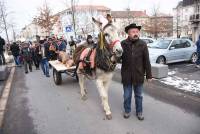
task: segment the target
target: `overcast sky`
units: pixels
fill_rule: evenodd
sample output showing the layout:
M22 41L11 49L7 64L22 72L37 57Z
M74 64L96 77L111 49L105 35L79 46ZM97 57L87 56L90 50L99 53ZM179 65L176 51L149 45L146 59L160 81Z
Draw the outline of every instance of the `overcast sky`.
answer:
M112 9L113 10L125 10L128 6L132 10L147 10L147 13L150 14L154 5L158 6L160 7L160 11L167 14L172 13L172 8L176 7L177 3L181 0L77 0L78 3L81 4L104 5ZM20 31L20 29L31 22L33 17L39 13L38 9L44 2L44 0L4 0L7 7L8 12L11 12L10 16L8 20L15 24L15 29L16 31ZM67 7L67 5L70 5L70 0L46 0L50 5L54 13L61 11Z

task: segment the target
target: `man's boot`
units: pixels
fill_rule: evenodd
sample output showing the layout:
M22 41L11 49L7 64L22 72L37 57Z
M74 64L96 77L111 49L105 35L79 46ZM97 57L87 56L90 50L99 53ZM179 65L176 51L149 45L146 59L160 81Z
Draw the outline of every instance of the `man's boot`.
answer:
M126 111L123 116L126 120L127 119L130 117L130 113L126 113Z
M144 120L144 115L143 117L142 113L137 113L136 115L139 121L140 119L140 121Z

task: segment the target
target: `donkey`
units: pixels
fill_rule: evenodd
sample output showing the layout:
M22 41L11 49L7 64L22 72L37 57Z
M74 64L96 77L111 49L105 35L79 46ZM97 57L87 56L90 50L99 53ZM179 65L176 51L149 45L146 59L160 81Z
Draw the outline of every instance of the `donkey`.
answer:
M106 19L104 18L107 22L103 24L102 20L98 20L92 17L93 22L98 26L100 32L96 49L96 56L95 63L96 65L95 70L96 78L95 76L96 83L101 99L104 111L108 120L111 120L112 118L110 107L108 101L108 89L110 84L112 80L113 72L115 68L117 60L118 59L122 56L123 50L118 36L118 32L117 28L113 25L112 21L112 17L108 14ZM80 91L81 95L81 99L85 100L87 99L85 85L85 79L87 78L85 74L81 73L80 69L78 67L77 72L77 74L79 79ZM104 59L102 59L102 55L104 55Z

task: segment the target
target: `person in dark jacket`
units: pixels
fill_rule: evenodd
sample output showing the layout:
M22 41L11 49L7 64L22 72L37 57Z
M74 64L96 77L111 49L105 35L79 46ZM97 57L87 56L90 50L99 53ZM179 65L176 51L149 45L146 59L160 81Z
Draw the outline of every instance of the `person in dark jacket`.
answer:
M197 50L198 58L196 62L196 67L199 68L200 68L200 36L199 34L199 38L197 42L196 41Z
M66 52L66 50L67 42L61 37L58 41L57 46L58 44L58 51L62 51Z
M48 40L49 50L49 54L50 58L49 56L50 59L48 60L57 60L57 55L58 47L57 42L55 38L54 39L50 38Z
M87 43L90 48L95 48L96 47L94 41L93 42L93 37L91 35L87 35L87 40L86 38Z
M0 64L3 64L1 63L6 64L4 53L5 49L4 48L5 44L5 40L0 36Z
M122 62L121 74L122 76L122 81L124 92L124 110L125 108L124 118L129 118L131 110L131 106L132 90L133 89L135 95L135 99L136 115L139 120L143 120L144 118L142 112L143 114L143 108L142 104L143 100L142 92L143 90L144 76L146 73L146 79L151 82L152 77L151 70L151 66L149 58L149 54L147 46L147 44L139 38L139 34L140 32L141 26L138 26L134 23L125 27L125 32L128 34L128 38L122 41L121 44L123 49Z
M50 46L48 42L46 40L45 42L41 44L40 49L40 53L42 58L41 59L41 67L43 72L46 77L50 77L49 72L49 62L48 62L50 58L50 53L49 48Z
M36 70L39 70L40 61L41 59L41 55L39 53L39 43L34 42L32 45L31 49L32 55L32 59L36 68Z
M23 43L22 46L22 50L21 51L23 58L25 71L26 75L28 73L28 69L29 67L29 71L32 72L32 57L30 47L29 49L29 44L27 43Z
M15 63L17 66L21 65L20 61L19 57L20 59L19 55L20 57L20 50L19 46L15 41L10 47L10 49L14 58Z
M75 41L74 40L73 36L70 36L70 40L71 39L69 42L70 50L70 55L74 55L73 54L77 46Z

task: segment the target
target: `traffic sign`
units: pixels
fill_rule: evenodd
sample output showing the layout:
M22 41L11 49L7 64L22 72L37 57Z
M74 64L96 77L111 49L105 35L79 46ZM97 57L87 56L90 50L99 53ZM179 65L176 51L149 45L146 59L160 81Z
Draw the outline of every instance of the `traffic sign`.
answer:
M72 26L70 25L68 27L67 25L65 29L66 31L67 32L72 32Z

